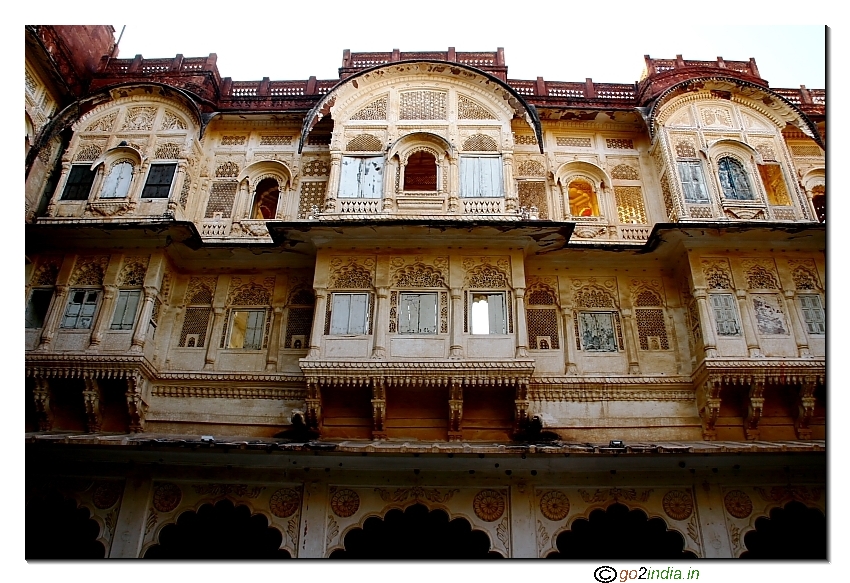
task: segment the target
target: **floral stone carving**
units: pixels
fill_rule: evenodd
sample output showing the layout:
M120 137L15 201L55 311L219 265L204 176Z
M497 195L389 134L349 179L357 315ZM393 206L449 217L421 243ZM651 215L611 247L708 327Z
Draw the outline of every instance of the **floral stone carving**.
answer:
M505 508L505 499L503 494L495 490L481 490L475 497L473 501L473 508L476 515L481 519L488 522L492 522L497 520L503 515Z
M360 503L359 496L355 491L348 489L343 489L334 493L331 500L331 508L336 515L343 518L349 517L356 513L359 508Z
M540 509L542 514L550 521L559 521L564 519L568 515L570 508L570 503L568 497L563 492L552 490L543 495L540 502Z
M92 497L92 501L97 508L102 509L106 509L110 508L116 504L121 496L123 489L120 483L116 482L105 482L98 485L95 490Z
M297 491L291 488L281 488L272 495L269 503L270 511L276 516L280 518L286 518L294 514L298 508L300 501L300 497Z
M155 490L153 498L153 505L155 509L161 512L170 512L178 506L182 498L182 493L180 489L177 485L170 483L158 485Z
M727 512L734 517L740 519L747 518L752 513L753 507L750 497L744 492L740 490L732 490L725 495L724 502Z
M665 512L669 517L675 520L685 520L690 517L693 511L693 503L691 495L687 492L682 490L670 490L664 497L662 501L662 505Z

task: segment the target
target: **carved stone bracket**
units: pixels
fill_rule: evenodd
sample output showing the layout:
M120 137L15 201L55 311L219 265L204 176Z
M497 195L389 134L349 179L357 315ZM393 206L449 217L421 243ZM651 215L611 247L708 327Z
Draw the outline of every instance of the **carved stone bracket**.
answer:
M385 383L383 378L375 378L372 383L372 400L371 400L373 416L373 422L372 439L387 439L387 434L385 428L386 404L386 398Z
M719 415L721 403L721 393L722 379L715 377L706 379L701 390L697 392L697 401L699 413L703 423L703 439L712 441L716 439L716 431L715 427L717 419Z
M148 409L148 405L143 398L143 391L148 381L140 375L132 375L127 378L127 390L125 393L130 419L129 428L130 432L136 433L144 431L145 415Z
M463 398L463 393L462 384L456 380L453 380L449 389L449 424L448 437L449 441L460 441L462 437Z
M85 378L85 388L82 393L86 414L86 418L87 432L94 433L101 431L102 421L102 414L100 408L101 398L102 400L101 390L98 381L93 378Z
M36 378L33 392L38 420L39 431L51 431L53 426L53 416L50 404L50 389L48 379Z
M795 427L798 439L805 439L807 440L812 438L812 433L810 425L814 410L815 404L814 392L816 387L816 377L807 377L804 381L801 387L798 408L798 415L795 421Z
M758 440L760 436L760 432L758 426L762 413L765 399L764 394L765 382L764 377L758 376L753 379L749 392L749 400L747 417L745 421L745 433L748 440Z

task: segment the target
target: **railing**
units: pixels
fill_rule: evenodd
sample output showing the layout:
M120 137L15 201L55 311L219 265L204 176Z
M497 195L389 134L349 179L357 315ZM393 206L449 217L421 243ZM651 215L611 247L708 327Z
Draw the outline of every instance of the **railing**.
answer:
M206 237L223 237L227 236L228 232L229 223L218 220L214 220L210 221L204 221L201 226L201 236Z
M339 203L340 213L349 214L376 214L380 211L382 202L381 199L340 199L342 198L336 200Z
M546 82L547 95L550 97L556 97L572 99L581 99L585 98L585 83L550 82Z
M720 57L713 61L685 60L678 54L676 59L653 59L646 55L645 60L646 67L641 79L642 80L649 76L660 74L674 69L691 68L697 67L723 69L750 76L761 78L754 59L747 61L728 61Z
M144 59L140 69L142 73L158 73L165 72L170 70L174 61L173 59Z
M642 227L620 226L620 237L625 240L632 240L645 241L649 236L651 231L651 227Z
M464 214L489 215L504 214L504 200L500 198L485 198L481 199L463 199Z
M269 84L269 94L272 96L301 96L306 94L306 82L302 81L276 81Z
M242 82L236 81L232 83L230 91L230 96L235 97L253 97L258 95L259 87L259 82Z

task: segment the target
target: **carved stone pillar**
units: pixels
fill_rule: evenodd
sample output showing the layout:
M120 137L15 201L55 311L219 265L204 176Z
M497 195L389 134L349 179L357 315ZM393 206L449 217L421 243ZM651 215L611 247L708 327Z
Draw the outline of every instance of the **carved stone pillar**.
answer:
M148 324L150 320L156 295L157 289L152 286L144 286L144 301L143 306L135 327L130 352L141 352L144 346L148 329Z
M459 209L459 186L460 182L459 178L458 159L453 156L449 156L449 170L448 203L447 212L453 214L462 214L462 209Z
M232 213L233 221L237 222L249 217L251 202L249 179L245 178L238 184L238 199L235 204L234 212Z
M84 378L85 388L82 393L86 416L87 433L96 433L101 431L102 423L102 415L100 409L100 403L102 399L101 390L97 379L91 378Z
M736 295L738 302L742 322L742 326L749 355L749 357L761 357L759 344L752 321L751 311L747 299L747 294L745 290L736 290Z
M132 176L130 189L127 194L127 198L130 212L134 211L137 207L140 199L144 184L143 183L143 178L148 175L148 170L151 164L149 159L145 159L142 163L135 167Z
M38 350L47 350L55 335L66 306L66 302L69 289L68 285L59 284L55 286L55 291L53 300L51 304L50 311L43 326Z
M703 428L703 440L712 441L716 439L716 431L715 427L719 414L721 403L721 395L722 379L709 377L704 383L702 387L697 393L697 405L699 414L702 420Z
M812 433L810 425L816 402L814 395L817 381L817 377L805 377L800 390L800 396L798 404L798 415L795 421L795 428L798 439L804 440L808 440L812 439Z
M785 290L786 303L788 310L795 339L798 351L798 356L810 359L811 355L808 343L808 338L800 317L799 306L796 297L796 293L792 290Z
M209 342L207 344L207 349L205 359L204 370L213 370L219 346L219 339L221 335L224 324L224 319L225 311L224 307L218 306L212 308L214 315Z
M575 340L575 331L573 331L573 311L567 308L561 308L561 312L563 323L564 337L563 341L565 365L565 374L572 375L577 375L576 355Z
M452 319L450 347L450 359L459 359L463 358L462 338L465 314L463 310L462 299L463 290L460 288L451 288L450 291L452 306Z
M380 377L372 379L372 397L371 401L373 416L373 420L372 439L377 440L387 439L387 435L385 427L386 405L386 393L385 380Z
M450 382L448 403L449 407L448 441L462 441L463 396L463 389L462 382L458 379L452 378Z
M378 287L376 290L377 296L375 322L375 326L373 330L373 350L370 358L374 360L386 359L386 346L389 312L389 287Z
M513 152L503 152L502 156L504 172L505 204L505 214L514 214L518 208L518 196L514 182L513 173Z
M400 162L397 156L394 156L393 159L387 160L385 164L385 170L383 186L382 212L392 212L395 205L395 197L399 194L396 188L398 177L400 170Z
M42 378L34 378L35 384L33 391L34 400L38 421L38 425L39 431L51 431L53 427L53 415L50 403L50 391L49 380Z
M269 346L267 347L265 371L270 372L274 372L277 368L279 349L282 321L283 306L273 306L271 314Z
M341 163L342 153L339 151L331 151L331 160L330 171L328 181L328 188L325 199L325 204L323 212L333 213L337 211L337 196L339 189L339 185L341 170Z
M88 350L93 350L98 348L102 340L104 332L110 324L109 319L109 315L113 314L115 301L116 296L118 292L118 287L113 285L104 285L103 299L100 308L93 323Z
M324 288L315 288L315 295L316 299L315 306L314 317L311 330L309 351L307 359L318 359L320 356L320 343L324 333L324 325L327 308L327 290Z
M640 374L640 368L637 354L638 338L635 319L631 309L622 309L622 314L626 330L626 349L628 364L629 374Z
M127 378L127 390L125 393L130 421L129 424L129 431L135 433L144 431L145 417L148 406L144 399L144 391L147 381L137 374Z
M703 288L695 288L693 295L697 302L698 309L700 320L700 324L706 358L713 358L717 356L716 345L716 338L712 322L712 315L707 302L707 291Z
M516 318L517 323L516 330L516 347L515 358L528 358L528 337L526 315L524 300L525 288L515 288L517 317Z
M752 378L749 394L748 412L745 422L745 435L748 440L759 440L760 432L758 426L762 413L765 399L763 397L765 385L765 378L762 376L757 376Z

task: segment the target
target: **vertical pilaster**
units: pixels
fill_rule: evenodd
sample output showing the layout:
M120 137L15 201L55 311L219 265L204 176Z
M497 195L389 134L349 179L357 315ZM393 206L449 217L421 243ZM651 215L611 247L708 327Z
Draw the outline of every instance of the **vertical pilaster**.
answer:
M373 331L373 347L371 358L372 360L386 359L386 345L388 324L389 312L389 288L384 286L376 288L377 296L375 323Z
M139 558L144 538L149 502L152 494L153 482L147 470L143 469L130 472L126 479L122 498L115 526L115 535L108 553L109 558Z
M511 558L537 558L538 554L536 540L537 536L536 529L536 522L534 508L534 489L532 485L525 483L515 483L511 485L509 494L511 518Z
M156 297L157 288L152 286L144 286L144 301L141 312L136 323L130 350L132 352L142 352L146 339L148 328L148 324L150 320L153 308L154 301Z
M720 486L705 479L701 484L695 486L693 490L695 495L695 510L697 514L697 519L702 537L703 558L733 558L733 551L724 516L724 505L722 493Z
M516 302L516 320L517 324L516 331L516 347L515 358L528 358L528 337L525 305L524 302L525 288L515 288Z
M325 206L322 212L335 213L337 206L337 194L339 190L339 185L341 169L341 161L342 155L341 151L331 151L331 164L325 201Z
M50 311L43 326L38 350L48 350L51 343L55 336L61 318L66 306L69 286L65 284L56 284L53 301L51 303Z
M629 374L640 374L640 368L637 353L638 337L635 320L632 309L622 309L622 313L626 332L626 350L628 362L628 366Z
M565 374L572 375L577 375L576 353L575 342L575 332L573 329L573 314L572 310L562 307L560 310L562 315L564 335L563 341L565 365Z
M452 319L450 349L450 359L459 359L463 358L462 338L463 334L464 318L464 314L462 302L462 296L463 292L462 288L458 288L452 287L450 291L452 307Z
M742 326L749 355L749 357L761 357L758 340L753 326L752 315L747 298L747 294L746 290L736 290L736 295L738 302L742 322Z
M273 307L271 311L270 334L269 344L267 348L265 370L268 372L274 372L277 368L282 321L282 317L283 307L278 305Z
M92 327L88 350L94 350L99 348L101 342L106 328L110 324L108 315L112 314L114 310L115 300L119 290L117 286L113 285L104 285L103 299Z
M795 291L791 290L785 290L786 303L788 310L799 356L806 358L811 357L811 355L808 343L808 338L800 317L800 310Z
M327 288L315 288L315 295L316 299L313 323L310 338L309 352L307 358L310 359L318 359L320 356L320 343L324 333L324 325L327 307Z
M716 343L716 338L712 324L711 313L707 300L707 291L703 288L696 288L693 294L697 302L700 320L700 323L706 358L712 358L717 356Z

